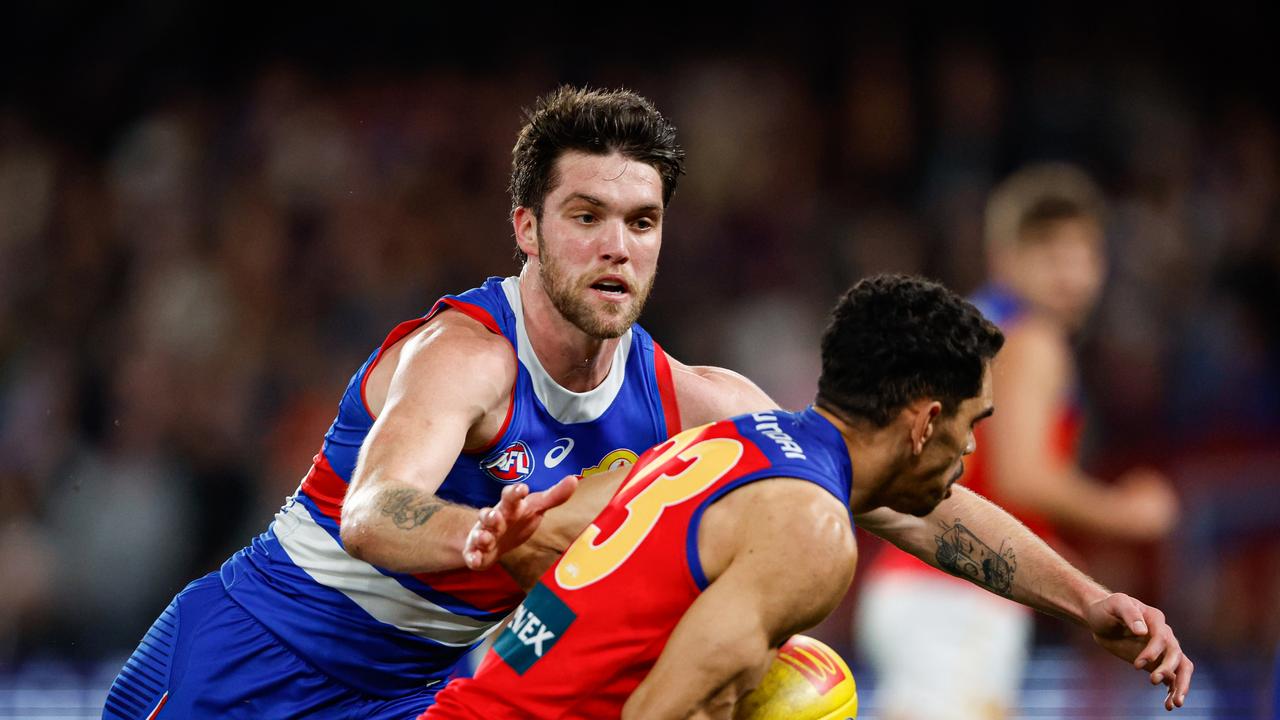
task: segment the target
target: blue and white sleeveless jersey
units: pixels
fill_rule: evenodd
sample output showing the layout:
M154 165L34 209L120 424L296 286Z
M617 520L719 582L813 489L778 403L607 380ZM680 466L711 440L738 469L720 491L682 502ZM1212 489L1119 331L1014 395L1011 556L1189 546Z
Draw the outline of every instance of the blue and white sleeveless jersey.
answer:
M361 446L375 419L363 399L366 378L385 350L446 308L465 313L510 341L519 361L508 417L498 436L483 450L460 454L436 494L445 500L475 506L493 505L506 485L523 481L534 491L545 489L568 474L590 474L635 461L637 454L680 430L670 370L662 350L638 324L619 340L607 378L596 389L580 394L563 389L546 373L532 349L525 330L517 278L491 278L478 288L441 299L425 316L399 325L351 379L319 453L297 492L284 505L267 531L225 563L220 574L229 594L289 648L330 676L375 696L389 696L443 681L462 657L523 599L523 592L502 569L410 575L388 571L351 557L344 551L339 534L341 504Z

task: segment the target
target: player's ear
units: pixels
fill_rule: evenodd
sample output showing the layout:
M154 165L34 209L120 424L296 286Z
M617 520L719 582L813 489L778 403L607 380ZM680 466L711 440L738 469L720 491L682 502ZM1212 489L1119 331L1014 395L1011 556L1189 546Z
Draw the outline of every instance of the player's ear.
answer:
M921 400L909 406L908 410L911 414L910 434L912 454L918 456L922 454L925 446L934 434L936 419L941 415L942 409L941 403L935 400Z
M534 257L538 256L538 245L537 241L538 225L538 218L532 209L521 206L516 208L512 215L513 227L519 249L524 252L526 256Z

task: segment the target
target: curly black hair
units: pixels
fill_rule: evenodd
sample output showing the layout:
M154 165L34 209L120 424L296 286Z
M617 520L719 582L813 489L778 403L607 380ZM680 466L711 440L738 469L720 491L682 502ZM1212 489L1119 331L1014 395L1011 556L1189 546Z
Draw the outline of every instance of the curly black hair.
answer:
M512 211L521 206L528 208L541 220L545 198L556 184L555 163L564 152L572 150L601 155L617 152L630 159L650 165L659 173L663 186L663 204L669 204L684 168L686 153L676 141L676 129L657 110L649 100L628 90L593 90L565 85L537 99L532 109L525 111L526 123L520 131L513 152L512 172L509 189L512 199ZM524 254L517 249L517 259L524 261Z
M985 364L996 355L1005 340L1001 331L968 302L938 283L906 275L882 275L862 280L845 293L833 311L822 340L822 366L817 403L847 417L865 420L884 428L900 410L915 400L926 398L939 399L946 414L954 413L959 403L980 393Z

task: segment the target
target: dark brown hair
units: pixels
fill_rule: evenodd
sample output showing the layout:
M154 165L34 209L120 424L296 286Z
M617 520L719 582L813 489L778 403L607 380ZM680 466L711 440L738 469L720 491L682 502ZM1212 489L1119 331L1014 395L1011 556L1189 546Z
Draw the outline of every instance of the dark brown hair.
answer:
M657 110L649 100L628 90L593 90L565 85L537 99L532 109L525 110L526 121L514 145L510 189L513 213L517 207L527 207L541 220L546 195L556 186L555 163L563 153L571 150L600 155L616 152L630 159L650 165L659 173L663 186L663 204L668 204L684 171L685 152L676 141L676 130ZM517 257L523 262L524 254L517 249Z

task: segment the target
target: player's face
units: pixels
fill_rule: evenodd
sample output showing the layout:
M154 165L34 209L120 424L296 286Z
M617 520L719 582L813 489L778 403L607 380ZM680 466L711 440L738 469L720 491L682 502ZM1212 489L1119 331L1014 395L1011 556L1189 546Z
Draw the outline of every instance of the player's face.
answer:
M1058 221L1040 230L1044 236L1014 249L1018 278L1016 290L1034 305L1050 313L1073 328L1082 323L1095 304L1105 276L1105 263L1102 231L1097 222L1085 217Z
M574 151L564 153L555 164L558 181L546 197L537 235L537 263L542 285L558 311L583 332L595 338L615 338L626 332L639 316L653 284L661 242L663 206L661 177L652 166L617 155L592 155Z
M953 415L934 418L934 430L910 474L909 490L897 510L919 516L927 515L940 503L951 495L952 487L964 473L963 457L976 451L976 442L974 432L977 424L993 413L991 366L989 362L985 371L981 390L978 395L961 402Z

